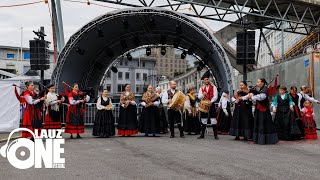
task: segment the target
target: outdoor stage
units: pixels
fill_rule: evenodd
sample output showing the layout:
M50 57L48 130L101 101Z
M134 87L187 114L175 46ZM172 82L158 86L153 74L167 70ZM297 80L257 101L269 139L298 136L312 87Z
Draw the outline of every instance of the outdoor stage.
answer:
M281 179L319 179L320 165L320 141L292 141L286 142L282 141L275 145L256 145L251 143L237 142L230 136L221 136L219 141L213 139L211 128L209 130L210 134L205 139L201 140L196 139L197 136L187 136L183 139L179 138L170 139L167 134L162 137L144 137L140 133L138 137L116 137L107 139L101 138L96 138L91 136L91 129L88 129L83 139L70 139L65 135L66 139L64 156L66 162L65 169L38 169L32 168L25 170L18 170L10 165L8 161L4 158L0 158L0 175L1 179L32 179L32 180L53 178L54 179L90 179L94 180L101 179L105 180L140 179L211 179ZM3 141L0 146L4 145Z

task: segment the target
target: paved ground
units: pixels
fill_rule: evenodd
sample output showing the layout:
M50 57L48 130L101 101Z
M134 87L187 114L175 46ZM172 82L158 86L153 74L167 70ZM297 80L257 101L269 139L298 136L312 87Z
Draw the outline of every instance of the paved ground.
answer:
M184 139L180 138L170 139L167 134L162 137L144 137L140 135L137 137L116 137L107 139L92 137L90 128L82 139L66 139L65 150L66 169L37 169L31 168L27 170L20 170L13 168L5 158L0 157L0 179L68 179L91 179L118 180L141 179L145 180L162 179L239 179L282 179L320 179L320 141L309 141L281 142L276 145L265 146L235 141L229 136L221 136L219 141L213 140L213 136L209 135L206 139L200 140L196 139L197 136L187 136ZM4 145L3 141L0 146Z

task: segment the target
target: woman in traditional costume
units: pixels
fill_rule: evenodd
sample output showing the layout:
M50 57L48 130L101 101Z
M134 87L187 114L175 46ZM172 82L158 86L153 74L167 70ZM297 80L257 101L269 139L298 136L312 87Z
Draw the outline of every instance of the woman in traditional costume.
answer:
M125 87L125 91L121 93L120 100L120 110L118 126L118 135L123 136L129 136L133 135L138 134L137 117L137 111L135 99L135 96L133 92L131 92L131 88L130 84L126 84Z
M251 100L256 102L256 108L254 118L253 140L255 143L260 144L275 144L279 141L275 126L272 120L272 117L270 111L270 105L268 97L267 83L265 79L261 78L262 79L258 79L257 86L258 87L256 95L251 94L249 97Z
M294 114L293 112L295 119L295 120L299 129L300 133L301 134L295 135L292 137L295 138L299 139L304 137L304 129L301 116L300 109L298 106L299 97L297 93L297 88L296 86L292 86L290 89L290 94L289 94L294 104L293 108L294 110Z
M194 96L195 90L196 89L192 86L188 88L188 91L185 99L184 108L184 129L186 133L187 131L189 136L190 135L193 133L196 135L200 134L201 129L201 125L197 114L196 97Z
M93 136L106 137L114 136L115 135L115 131L114 118L112 112L114 109L111 98L108 97L108 90L106 89L104 89L101 96L99 97L97 101L96 106L98 110L96 114L93 128L93 132L92 134Z
M219 111L217 117L218 128L218 132L222 134L229 134L231 120L232 118L231 109L231 105L229 96L229 92L227 90L225 93L224 91L219 102Z
M77 134L76 138L81 138L80 134L84 133L84 129L85 111L85 103L89 101L90 97L84 93L80 91L79 90L79 85L75 83L71 92L68 94L69 106L66 118L66 122L65 133L67 133L71 134L69 138L73 139L73 134Z
M22 126L23 128L27 128L33 131L37 128L39 133L40 133L42 126L42 122L43 120L41 115L42 107L44 106L41 106L42 102L47 98L45 97L38 97L38 96L34 91L34 86L33 82L26 82L26 85L27 89L24 93L25 105L25 109L24 109ZM33 141L34 137L29 133L24 131L22 132L22 136L23 138L27 138L30 137Z
M236 91L234 96L232 100L234 104L233 119L232 117L229 133L231 136L235 136L235 140L240 140L240 137L243 137L243 140L246 141L250 139L252 139L252 134L254 118L253 117L254 107L252 102L248 100L249 94L249 89L246 82L242 81L239 86L239 90Z
M63 97L60 99L58 99L59 95L55 93L55 88L53 84L46 87L49 92L47 94L47 99L45 100L46 110L45 120L44 125L44 129L61 129L61 118L60 111L59 111L61 103L64 101L64 97Z
M312 103L308 100L305 100L303 105L305 106L301 109L302 117L302 119L304 127L305 134L304 139L318 139L316 130L317 132L315 121L315 115L312 107Z
M159 96L158 95L153 89L152 85L149 85L146 92L143 95L141 104L143 107L140 124L140 131L141 133L145 133L145 137L151 134L155 136L160 133L160 124L159 111L157 106L160 104Z
M282 86L279 89L279 95L275 96L272 104L273 110L275 114L275 124L277 129L278 137L281 140L290 140L291 138L291 134L290 129L291 131L291 125L294 120L293 110L294 103L288 93L286 87Z

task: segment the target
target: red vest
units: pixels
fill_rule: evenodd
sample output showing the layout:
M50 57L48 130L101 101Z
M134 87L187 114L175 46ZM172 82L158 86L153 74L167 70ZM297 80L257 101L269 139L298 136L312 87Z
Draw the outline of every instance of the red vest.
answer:
M206 90L206 86L202 87L202 93L206 92L207 94L205 98L208 100L211 100L214 96L214 89L213 85L210 84L208 88L208 93Z

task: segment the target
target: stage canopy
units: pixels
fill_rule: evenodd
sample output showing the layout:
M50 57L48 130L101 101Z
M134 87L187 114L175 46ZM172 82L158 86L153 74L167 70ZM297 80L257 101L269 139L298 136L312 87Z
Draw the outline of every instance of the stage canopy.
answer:
M194 49L194 54L198 56L210 67L219 87L226 90L233 90L233 72L228 58L220 43L210 32L194 20L180 13L162 8L158 8L142 7L144 8L124 9L111 12L96 18L85 25L74 34L69 40L59 55L57 65L52 76L51 82L55 84L59 91L63 91L62 82L64 81L69 84L78 83L82 89L88 87L98 88L101 80L106 71L114 64L116 59L125 54L131 50L144 45L169 45L178 44L179 48L186 49Z

